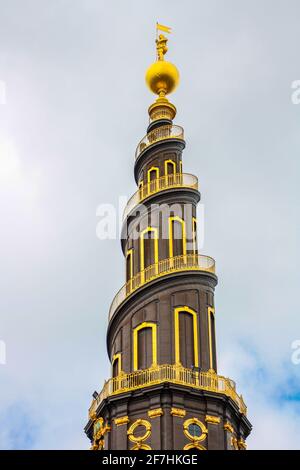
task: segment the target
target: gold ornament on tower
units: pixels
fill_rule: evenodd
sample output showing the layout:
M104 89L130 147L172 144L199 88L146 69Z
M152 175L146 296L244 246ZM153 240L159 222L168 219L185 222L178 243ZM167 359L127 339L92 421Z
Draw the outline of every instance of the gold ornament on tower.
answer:
M168 50L167 44L168 40L163 34L159 34L156 41L157 60L147 69L145 78L147 85L152 92L158 95L157 100L149 107L148 111L151 121L155 121L161 119L173 120L176 114L176 108L165 96L175 90L179 82L179 73L177 67L173 64L165 60L164 57ZM171 29L165 26L157 24L156 29L165 31L165 32L170 33Z

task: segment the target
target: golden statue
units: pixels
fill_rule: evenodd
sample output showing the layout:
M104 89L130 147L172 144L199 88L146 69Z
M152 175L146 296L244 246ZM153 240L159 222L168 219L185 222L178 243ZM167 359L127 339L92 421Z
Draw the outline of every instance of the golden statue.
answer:
M167 43L168 39L163 35L161 33L156 41L157 56L158 60L164 60L164 56L167 52L168 50Z

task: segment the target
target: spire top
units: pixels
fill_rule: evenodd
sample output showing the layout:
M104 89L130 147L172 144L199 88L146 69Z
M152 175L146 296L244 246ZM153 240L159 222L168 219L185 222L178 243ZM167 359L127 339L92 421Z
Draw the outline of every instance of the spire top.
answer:
M167 33L171 33L171 28L157 23L156 28L157 35L156 40L156 48L157 56L156 61L147 69L145 78L147 85L152 92L158 95L157 100L150 106L148 110L151 121L163 119L173 120L176 114L176 108L165 96L175 90L179 82L179 72L175 65L170 62L166 61L164 57L168 50L167 44L168 40L166 36L162 34L158 35L158 31L163 31Z

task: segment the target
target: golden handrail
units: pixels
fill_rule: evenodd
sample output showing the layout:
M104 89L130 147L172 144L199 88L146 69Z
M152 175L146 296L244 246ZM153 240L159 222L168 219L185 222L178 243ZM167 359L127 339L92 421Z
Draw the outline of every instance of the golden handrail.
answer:
M109 312L109 321L116 310L123 301L137 289L154 279L174 272L194 270L215 273L215 263L214 259L208 256L196 254L188 254L165 259L160 261L159 262L149 266L135 275L125 284L122 287L115 296L111 304Z
M89 410L90 415L95 412L98 406L103 400L109 396L118 394L130 391L160 383L168 382L188 386L200 390L205 390L223 394L230 397L238 406L241 413L247 415L247 408L242 398L236 391L235 383L231 379L220 376L212 372L196 372L192 370L176 364L172 365L168 364L164 364L126 374L122 373L118 376L110 379L105 383L103 388L97 398L93 400L92 404Z
M148 147L153 144L159 141L174 138L181 140L184 140L184 131L182 127L177 125L165 125L154 129L147 134L143 138L139 143L136 150L135 155L135 159L137 159L141 153Z
M132 209L136 206L149 196L159 192L167 189L179 187L186 188L198 189L198 178L192 174L182 173L177 173L173 174L169 174L153 180L149 183L140 187L133 195L128 201L123 213L123 222Z

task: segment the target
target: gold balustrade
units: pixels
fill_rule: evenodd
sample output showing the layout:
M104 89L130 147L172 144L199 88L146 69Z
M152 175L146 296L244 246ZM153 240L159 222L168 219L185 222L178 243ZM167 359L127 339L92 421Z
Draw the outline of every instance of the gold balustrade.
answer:
M89 410L90 417L95 412L99 404L105 399L110 396L166 382L187 386L196 389L219 393L223 394L231 398L238 406L241 413L247 415L247 408L242 398L236 391L235 383L231 379L220 376L212 372L198 372L185 368L180 365L175 365L165 364L152 367L148 369L136 371L128 374L122 373L118 376L110 379L106 381L102 390L96 399L94 399Z
M159 107L152 109L149 117L149 122L152 123L150 122L156 121L160 119L167 119L172 120L174 116L174 111L173 107L171 108L167 107L167 108L166 108Z
M174 272L195 270L215 273L215 263L214 259L208 256L197 254L188 254L165 259L147 267L147 268L139 272L123 285L114 298L110 307L109 314L109 320L111 319L115 311L124 300L136 290L152 280L169 274Z
M132 210L136 206L149 196L164 190L168 189L181 187L186 188L198 189L198 178L192 174L182 173L177 173L173 174L169 174L153 180L147 184L140 187L133 195L128 201L123 213L123 222L127 216Z
M184 131L182 127L177 125L165 125L154 129L147 134L143 138L139 143L136 150L135 155L135 159L137 159L141 153L148 147L153 144L159 141L174 138L181 140L184 140Z

